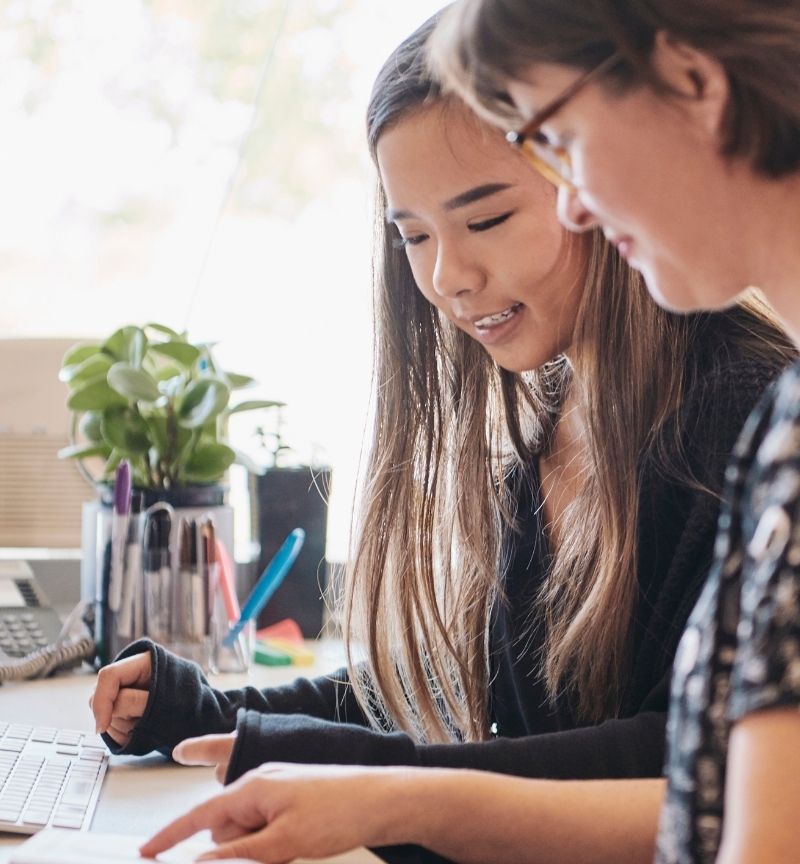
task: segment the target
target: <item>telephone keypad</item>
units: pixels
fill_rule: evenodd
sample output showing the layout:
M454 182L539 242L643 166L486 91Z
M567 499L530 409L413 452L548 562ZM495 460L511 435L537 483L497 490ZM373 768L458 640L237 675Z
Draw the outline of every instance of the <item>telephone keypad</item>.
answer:
M58 634L53 634L52 639L47 638L35 616L29 612L21 614L4 614L0 620L0 649L9 657L20 657L38 648L46 645Z

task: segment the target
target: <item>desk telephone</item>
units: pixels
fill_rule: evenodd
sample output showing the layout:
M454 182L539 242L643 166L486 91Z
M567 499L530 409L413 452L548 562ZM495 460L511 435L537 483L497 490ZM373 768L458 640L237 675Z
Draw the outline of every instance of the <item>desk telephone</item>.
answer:
M0 561L0 681L36 677L47 674L60 666L78 661L89 654L93 648L92 640L85 634L76 632L75 625L80 624L80 609L75 610L63 627L59 616L49 604L29 565L23 561Z

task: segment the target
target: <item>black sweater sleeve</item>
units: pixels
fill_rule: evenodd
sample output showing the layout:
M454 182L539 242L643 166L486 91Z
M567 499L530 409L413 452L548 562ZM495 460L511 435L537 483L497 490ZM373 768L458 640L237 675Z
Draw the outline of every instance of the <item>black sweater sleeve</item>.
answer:
M608 721L597 726L516 738L500 738L483 742L462 744L418 745L405 733L385 733L353 725L331 723L310 716L268 715L247 711L239 715L237 738L225 783L231 782L249 770L266 761L371 765L403 765L478 769L520 776L544 778L650 777L659 776L662 770L666 715L662 712L643 712L632 718Z
M103 737L113 753L141 755L158 750L168 755L176 744L188 737L233 731L236 727L237 713L241 710L274 714L302 714L339 723L362 724L368 723L352 692L345 669L312 679L299 678L291 684L262 690L249 686L238 690L220 691L212 687L196 664L178 657L159 645L145 638L125 647L116 660L147 651L151 653L152 681L144 714L137 724L127 746L121 749L108 735Z

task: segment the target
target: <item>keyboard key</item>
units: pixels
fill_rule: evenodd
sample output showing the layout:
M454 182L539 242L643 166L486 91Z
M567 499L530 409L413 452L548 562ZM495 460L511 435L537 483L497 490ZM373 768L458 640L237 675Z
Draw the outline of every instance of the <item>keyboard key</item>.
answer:
M6 737L15 738L28 739L33 730L32 726L20 724L12 724L8 729L6 733Z
M102 762L105 754L92 748L82 748L80 754L81 760L96 762Z
M22 820L23 824L38 825L42 826L47 824L50 818L51 810L49 807L42 810L27 810L23 815Z
M30 740L43 743L51 743L55 740L58 730L51 727L36 727L33 731L30 737Z
M77 829L81 828L83 821L83 817L57 816L54 816L51 824L55 827Z
M17 752L21 752L24 748L25 742L21 740L6 737L0 740L0 750Z
M63 793L61 801L62 806L65 805L86 806L90 800L94 785L91 781L76 779L70 779Z

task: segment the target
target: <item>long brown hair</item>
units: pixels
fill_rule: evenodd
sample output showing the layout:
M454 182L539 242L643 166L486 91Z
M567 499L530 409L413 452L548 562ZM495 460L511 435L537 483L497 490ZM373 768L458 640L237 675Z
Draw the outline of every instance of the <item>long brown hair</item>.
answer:
M800 3L795 0L676 0L571 0L567 4L553 0L464 0L445 15L430 47L434 69L472 104L502 118L514 116L504 89L508 80L520 79L534 64L547 62L589 69L615 54L620 60L599 83L621 91L645 84L666 95L670 90L658 77L650 61L657 31L664 31L715 58L725 68L731 92L721 129L721 153L745 157L755 171L775 178L800 169Z
M657 307L641 281L597 231L571 240L586 260L584 287L568 362L563 356L522 376L501 369L477 343L439 314L417 289L405 252L396 248L384 217L387 201L379 184L376 200L374 430L345 588L343 615L350 678L362 706L377 728L400 728L421 741L480 740L488 736L489 620L494 603L500 602L505 539L515 533L513 493L506 479L514 468L535 483L534 465L549 444L567 393L586 418L587 474L558 531L559 545L537 603L547 631L541 671L553 701L567 691L587 721L613 716L618 709L629 663L631 621L637 597L637 519L641 465L661 452L679 453L681 447L665 446L661 434L666 418L679 410L685 388L692 386L695 331L708 316L676 316ZM424 47L435 22L429 21L393 53L377 78L368 112L368 139L374 157L379 135L423 106L448 104L425 70ZM773 329L766 316L751 302L727 314L740 340L767 354ZM690 480L687 467L677 458L663 470ZM358 643L366 648L366 664L354 649Z

